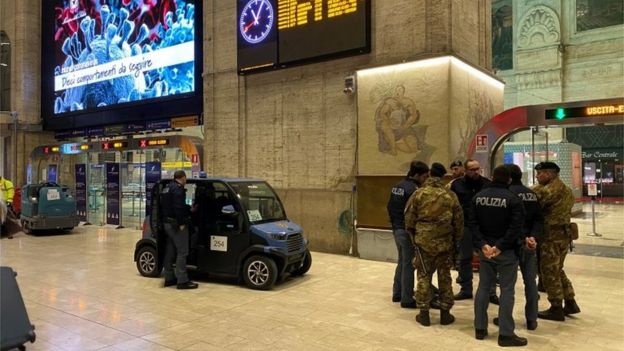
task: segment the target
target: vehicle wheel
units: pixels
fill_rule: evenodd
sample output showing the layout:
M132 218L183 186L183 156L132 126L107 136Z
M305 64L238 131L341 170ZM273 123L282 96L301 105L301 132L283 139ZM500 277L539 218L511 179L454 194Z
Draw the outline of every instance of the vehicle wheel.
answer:
M149 277L156 277L160 276L161 270L158 263L158 257L155 248L148 246L143 246L139 251L137 255L137 259L136 263L137 269L142 276Z
M292 276L301 276L308 272L311 266L312 262L311 254L309 250L306 250L306 255L303 262L302 266L291 273Z
M269 290L276 282L278 275L277 265L273 259L269 257L256 255L247 259L243 267L243 278L247 286L252 289L261 290Z

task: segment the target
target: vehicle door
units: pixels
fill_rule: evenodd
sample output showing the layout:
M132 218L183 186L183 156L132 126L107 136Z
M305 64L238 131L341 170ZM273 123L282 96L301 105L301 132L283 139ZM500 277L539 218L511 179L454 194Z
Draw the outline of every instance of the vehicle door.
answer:
M199 252L198 268L203 271L216 274L237 275L239 254L249 246L249 235L246 229L246 223L242 209L235 194L223 182L215 181L202 182L201 190L197 190L198 196L198 210L202 214L200 224L200 236L198 243Z
M150 209L150 213L148 213L148 225L150 226L151 232L157 243L158 258L159 262L163 262L165 253L165 249L167 242L166 236L162 224L160 203L162 190L166 185L168 181L161 181L156 183L151 190Z

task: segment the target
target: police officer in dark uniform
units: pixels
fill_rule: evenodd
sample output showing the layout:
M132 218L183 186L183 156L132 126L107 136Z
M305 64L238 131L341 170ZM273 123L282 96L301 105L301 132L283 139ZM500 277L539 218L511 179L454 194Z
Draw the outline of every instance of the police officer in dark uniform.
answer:
M472 198L486 185L490 183L488 179L480 175L480 164L477 160L468 159L465 164L464 176L457 178L451 183L450 188L457 196L464 212L465 223L464 234L458 248L459 254L458 282L461 287L460 291L454 296L455 300L471 299L473 296L473 282L472 264L473 250L472 237L467 220ZM492 303L498 304L498 299L495 293L496 284L494 281L490 294L490 298Z
M414 269L412 262L414 255L414 245L409 235L405 229L405 218L404 216L405 206L410 197L427 178L429 173L429 169L428 165L420 161L412 161L410 165L410 169L405 179L392 188L391 194L387 206L388 211L398 252L398 261L394 277L392 301L401 303L401 307L406 308L416 308L416 303L414 299Z
M521 242L522 248L520 251L519 264L523 279L525 290L525 315L527 323L527 329L531 330L535 330L537 326L538 294L536 280L538 268L537 263L537 245L542 240L544 223L540 207L538 202L536 193L522 184L522 172L519 166L512 164L505 164L510 172L511 183L508 189L522 199L525 213L521 236Z
M185 187L186 181L186 175L184 171L179 170L174 173L174 180L169 183L167 187L163 189L161 201L161 207L164 227L167 237L167 242L165 250L164 262L165 287L176 285L178 289L194 289L198 287L197 284L189 280L186 270L187 257L189 250L189 237L188 224L190 220L189 208L186 204L186 191ZM174 274L173 266L174 258L176 265Z
M517 277L519 243L521 236L524 213L522 200L508 189L510 182L510 171L504 166L497 166L493 172L493 183L487 186L473 198L469 216L469 224L473 237L474 246L480 249L480 257L479 284L476 295L474 308L475 314L475 337L480 340L484 339L488 334L487 329L488 322L487 311L489 303L489 292L493 283L499 274L501 294L499 312L500 331L498 339L499 346L523 346L527 344L527 339L519 337L514 333L513 307L514 303L514 290Z

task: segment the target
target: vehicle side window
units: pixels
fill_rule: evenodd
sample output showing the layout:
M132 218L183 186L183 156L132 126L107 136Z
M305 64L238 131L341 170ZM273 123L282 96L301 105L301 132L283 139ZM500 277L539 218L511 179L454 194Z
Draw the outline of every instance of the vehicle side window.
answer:
M241 210L233 197L234 196L230 191L225 184L214 182L215 194L215 204L214 208L217 225L220 232L225 233L234 231L235 233L240 227L239 221L240 217L233 217L225 215L221 212L224 206L232 205L236 211L240 212Z
M217 210L220 215L221 211L224 206L231 205L235 206L235 202L232 198L232 196L229 190L224 183L214 183L215 193L215 198L217 206Z

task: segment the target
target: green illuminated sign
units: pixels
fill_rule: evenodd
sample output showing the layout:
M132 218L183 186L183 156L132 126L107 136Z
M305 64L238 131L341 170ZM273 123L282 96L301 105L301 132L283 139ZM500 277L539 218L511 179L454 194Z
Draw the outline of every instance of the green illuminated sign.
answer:
M561 121L565 119L576 118L589 117L612 116L624 115L624 104L605 104L607 105L584 106L563 108L562 106L554 109L549 109L545 110L545 117L547 120L554 119Z

